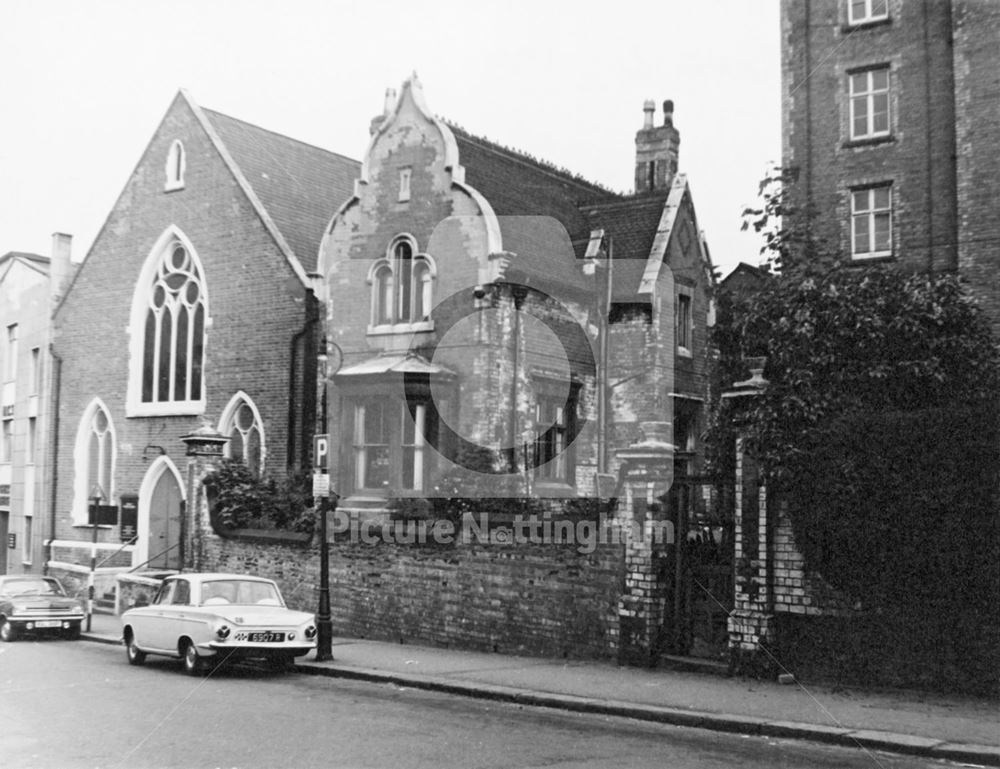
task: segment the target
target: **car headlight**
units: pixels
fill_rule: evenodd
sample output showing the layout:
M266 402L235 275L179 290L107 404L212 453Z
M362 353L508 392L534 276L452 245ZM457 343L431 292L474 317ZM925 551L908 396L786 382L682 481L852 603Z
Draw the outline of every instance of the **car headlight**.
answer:
M311 640L315 637L317 633L317 629L315 625L309 625L304 632L306 638Z
M69 610L73 613L82 613L84 610L82 606L78 604L74 604Z
M288 641L292 641L295 639L296 635L294 631L290 631L292 632L289 632L287 637Z
M229 637L231 630L227 624L221 624L216 627L215 632L217 637L221 640L225 640Z

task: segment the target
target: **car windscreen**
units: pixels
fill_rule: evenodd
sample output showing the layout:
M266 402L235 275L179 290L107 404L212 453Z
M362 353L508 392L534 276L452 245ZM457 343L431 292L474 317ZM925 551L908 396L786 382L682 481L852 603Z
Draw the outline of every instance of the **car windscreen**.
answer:
M243 605L268 605L279 606L283 605L280 594L276 587L270 583L251 580L241 580L230 579L206 581L201 585L201 604L210 606L230 604Z
M4 581L0 592L13 596L38 595L54 595L61 596L65 595L59 583L55 580L38 577L39 578L28 578L8 579Z

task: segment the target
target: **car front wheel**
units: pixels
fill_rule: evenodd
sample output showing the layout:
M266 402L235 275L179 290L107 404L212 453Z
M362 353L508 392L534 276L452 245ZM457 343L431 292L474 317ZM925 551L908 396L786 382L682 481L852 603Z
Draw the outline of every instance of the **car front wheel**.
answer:
M196 676L200 676L204 669L203 659L198 654L195 645L189 642L184 648L183 661L184 671L189 675Z
M127 658L130 665L139 666L145 663L146 653L140 650L136 643L134 637L129 637L126 643L126 648Z
M64 630L63 633L64 638L71 640L78 640L81 635L81 628L79 623L71 625L69 628Z
M18 634L15 628L7 619L3 619L0 623L0 639L4 642L12 642L16 640Z

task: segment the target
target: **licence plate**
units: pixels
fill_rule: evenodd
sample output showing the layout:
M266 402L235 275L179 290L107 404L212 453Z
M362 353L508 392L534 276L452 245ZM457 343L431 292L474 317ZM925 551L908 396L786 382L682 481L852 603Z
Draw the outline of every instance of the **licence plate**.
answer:
M35 622L35 626L38 628L56 628L61 627L61 621L57 620L40 620Z
M271 632L250 632L248 635L248 642L255 643L264 643L283 642L285 639L285 633L281 632Z

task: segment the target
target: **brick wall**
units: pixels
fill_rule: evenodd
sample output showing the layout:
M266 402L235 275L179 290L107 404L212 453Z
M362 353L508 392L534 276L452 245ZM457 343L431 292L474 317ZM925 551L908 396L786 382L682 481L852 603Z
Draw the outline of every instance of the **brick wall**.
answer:
M893 261L905 269L953 270L957 264L956 249L955 112L953 94L950 3L889 2L889 22L848 28L846 4L837 0L815 0L809 3L787 0L782 3L782 39L783 165L799 168L801 176L792 191L798 205L813 204L813 232L837 260L850 258L850 187L893 182ZM890 139L871 142L851 142L849 129L848 71L880 65L890 66Z
M1000 64L1000 4L986 0L955 0L952 4L953 14L956 144L958 158L959 268L973 295L990 317L995 335L1000 338L1000 175Z
M622 580L623 548L617 544L598 545L593 553L580 553L574 545L538 544L493 544L456 541L453 545L382 543L332 542L330 557L331 601L334 629L336 635L494 651L503 653L582 658L609 657L615 648L617 629L617 601ZM257 574L277 580L290 606L315 611L319 578L318 545L306 549L243 543L204 534L202 569Z

